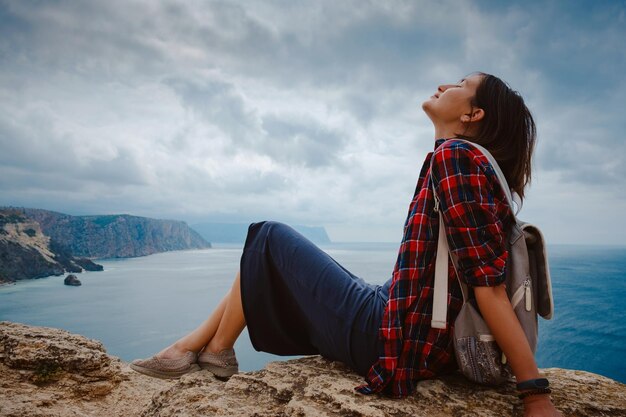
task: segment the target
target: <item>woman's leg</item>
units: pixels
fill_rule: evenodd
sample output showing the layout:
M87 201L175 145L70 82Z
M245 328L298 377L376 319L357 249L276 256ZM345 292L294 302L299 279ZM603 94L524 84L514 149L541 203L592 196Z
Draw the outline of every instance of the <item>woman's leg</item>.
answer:
M240 273L238 272L228 296L228 301L216 332L214 333L204 350L213 353L218 353L223 350L233 348L235 342L243 330L246 324L243 311L241 294L240 289Z
M158 353L156 356L163 358L177 358L182 356L188 351L198 352L206 346L205 350L212 353L217 353L224 349L232 348L237 338L240 334L245 326L240 290L240 275L238 271L236 275L232 288L221 301L209 317L194 330Z

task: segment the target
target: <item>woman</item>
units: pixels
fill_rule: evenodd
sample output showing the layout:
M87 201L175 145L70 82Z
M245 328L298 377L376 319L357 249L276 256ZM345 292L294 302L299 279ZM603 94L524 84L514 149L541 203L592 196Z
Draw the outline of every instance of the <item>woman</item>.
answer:
M439 198L451 252L457 255L461 277L472 289L481 313L506 356L517 381L525 383L518 389L532 394L524 398L525 416L562 416L554 407L548 394L531 388L539 374L532 352L505 292L506 232L512 220L511 210L494 172L485 156L470 144L454 139L463 138L486 147L497 160L510 186L522 198L531 177L531 160L535 139L534 121L522 98L496 76L478 72L468 76L456 84L443 85L421 106L435 126L434 152L427 153L404 227L404 233L393 275L384 285L372 285L353 275L305 238L286 225L275 222L254 223L249 228L238 273L231 289L208 319L196 329L149 359L132 361L131 368L148 375L169 378L205 367L219 377L228 377L238 370L233 345L246 324L254 349L281 355L316 354L344 362L365 378L367 383L355 388L362 394L382 392L397 398L410 394L418 380L436 377L457 370L450 328L464 302L455 276L450 276L447 329L430 328L439 218L434 209L432 183Z

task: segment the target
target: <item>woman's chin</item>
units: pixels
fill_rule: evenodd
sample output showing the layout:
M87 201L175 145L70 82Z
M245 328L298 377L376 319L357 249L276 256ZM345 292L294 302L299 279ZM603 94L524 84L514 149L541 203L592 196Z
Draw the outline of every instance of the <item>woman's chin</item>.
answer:
M433 98L431 98L429 99L424 101L421 106L423 111L427 113L427 115L432 108L433 102L437 99Z

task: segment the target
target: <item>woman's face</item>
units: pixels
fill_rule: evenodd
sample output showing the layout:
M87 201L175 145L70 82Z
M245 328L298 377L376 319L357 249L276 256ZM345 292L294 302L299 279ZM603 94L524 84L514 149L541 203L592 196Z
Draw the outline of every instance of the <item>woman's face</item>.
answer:
M422 108L434 123L445 123L466 122L470 121L468 117L462 119L463 116L471 114L472 108L470 101L475 96L476 90L482 78L481 74L475 74L463 79L456 84L444 84L439 86L437 92L428 99L422 103Z

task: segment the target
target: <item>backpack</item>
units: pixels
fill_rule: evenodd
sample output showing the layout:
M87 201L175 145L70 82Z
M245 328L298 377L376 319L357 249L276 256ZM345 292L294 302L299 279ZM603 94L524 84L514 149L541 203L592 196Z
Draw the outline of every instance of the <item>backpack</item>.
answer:
M464 304L455 321L453 331L455 354L460 371L470 380L481 384L498 385L510 379L512 372L503 353L498 346L487 325L480 314L475 298L468 300L468 286L459 279L457 258L449 250L442 213L438 208L439 200L432 185L435 199L435 211L439 212L440 222L436 264L431 328L445 328L447 311L448 281L448 253L452 259L463 296ZM505 270L506 291L515 313L523 329L533 354L536 350L538 335L538 314L545 319L551 319L553 315L553 298L547 253L543 235L537 226L520 220L516 216L521 208L518 204L518 209L513 215L514 220L507 234L507 245L508 255ZM484 147L472 142L462 140L477 148L488 158L505 192L509 207L513 207L513 196L504 176L495 159ZM518 194L512 193L519 199Z

